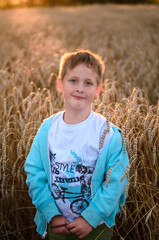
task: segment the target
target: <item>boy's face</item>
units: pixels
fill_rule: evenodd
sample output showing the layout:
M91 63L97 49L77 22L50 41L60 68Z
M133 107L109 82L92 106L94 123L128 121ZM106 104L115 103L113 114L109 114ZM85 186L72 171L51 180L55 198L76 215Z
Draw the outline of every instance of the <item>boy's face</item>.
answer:
M97 75L93 70L89 68L84 64L80 64L78 65L72 69L67 69L66 75L65 76L63 80L58 79L58 88L63 92L65 103L66 110L70 110L75 111L73 110L84 111L90 111L92 102L93 102L95 95L96 97L99 93L101 88L101 86L97 87Z

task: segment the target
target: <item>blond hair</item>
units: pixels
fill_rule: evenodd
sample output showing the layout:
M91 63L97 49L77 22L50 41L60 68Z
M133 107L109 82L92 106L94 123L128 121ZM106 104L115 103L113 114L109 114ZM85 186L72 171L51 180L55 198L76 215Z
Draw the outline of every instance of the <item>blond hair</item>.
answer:
M79 51L64 54L62 57L60 62L59 75L58 77L62 80L63 80L65 76L68 69L72 69L78 65L80 64L84 64L89 68L91 68L96 74L97 72L97 87L101 83L103 75L105 68L104 63L100 56L91 52L92 51L86 50L77 50Z

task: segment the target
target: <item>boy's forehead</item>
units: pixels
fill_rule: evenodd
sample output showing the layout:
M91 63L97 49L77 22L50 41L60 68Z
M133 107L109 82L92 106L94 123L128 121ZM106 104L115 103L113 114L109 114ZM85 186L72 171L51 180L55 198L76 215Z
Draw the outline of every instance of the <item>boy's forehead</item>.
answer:
M97 74L95 70L93 68L89 67L85 64L79 64L77 65L72 68L68 68L66 71L66 75L79 76L86 76L91 78L95 78L93 77L97 78Z
M97 73L94 68L89 65L88 65L84 63L80 63L72 67L70 66L67 67L66 72L68 71L72 71L73 72L77 70L83 68L81 69L86 69L87 71L87 68L89 72L93 72L94 74L98 74Z

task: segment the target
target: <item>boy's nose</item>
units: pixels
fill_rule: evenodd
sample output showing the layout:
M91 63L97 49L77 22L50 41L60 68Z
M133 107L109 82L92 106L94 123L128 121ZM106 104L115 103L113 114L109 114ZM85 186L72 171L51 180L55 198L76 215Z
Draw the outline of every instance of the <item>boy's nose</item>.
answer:
M79 84L77 87L77 92L83 92L83 84Z

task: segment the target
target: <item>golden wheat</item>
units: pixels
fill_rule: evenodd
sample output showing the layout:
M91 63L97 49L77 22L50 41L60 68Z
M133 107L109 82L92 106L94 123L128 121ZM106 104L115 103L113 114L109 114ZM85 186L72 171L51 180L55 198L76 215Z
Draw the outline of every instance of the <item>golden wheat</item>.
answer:
M159 92L158 71L159 63L158 48L159 6L143 6L93 5L93 6L61 8L45 8L23 9L0 11L0 29L3 34L0 35L0 157L0 181L1 185L0 196L0 231L1 239L24 239L35 240L40 238L35 229L34 218L35 210L28 195L28 190L25 183L26 176L23 169L25 161L34 137L43 119L63 109L64 102L62 96L57 90L56 81L58 74L59 60L63 53L81 48L89 49L101 55L105 61L106 71L104 76L102 92L94 102L91 109L104 115L107 120L107 128L99 145L102 147L104 136L109 129L109 121L118 126L122 131L122 140L125 152L128 148L130 163L121 181L127 176L130 180L126 188L126 203L116 221L116 227L114 231L114 239L141 239L145 240L149 239L156 240L158 235L159 209L159 168L158 164L159 146L159 104L158 100ZM111 168L104 184L108 185Z

